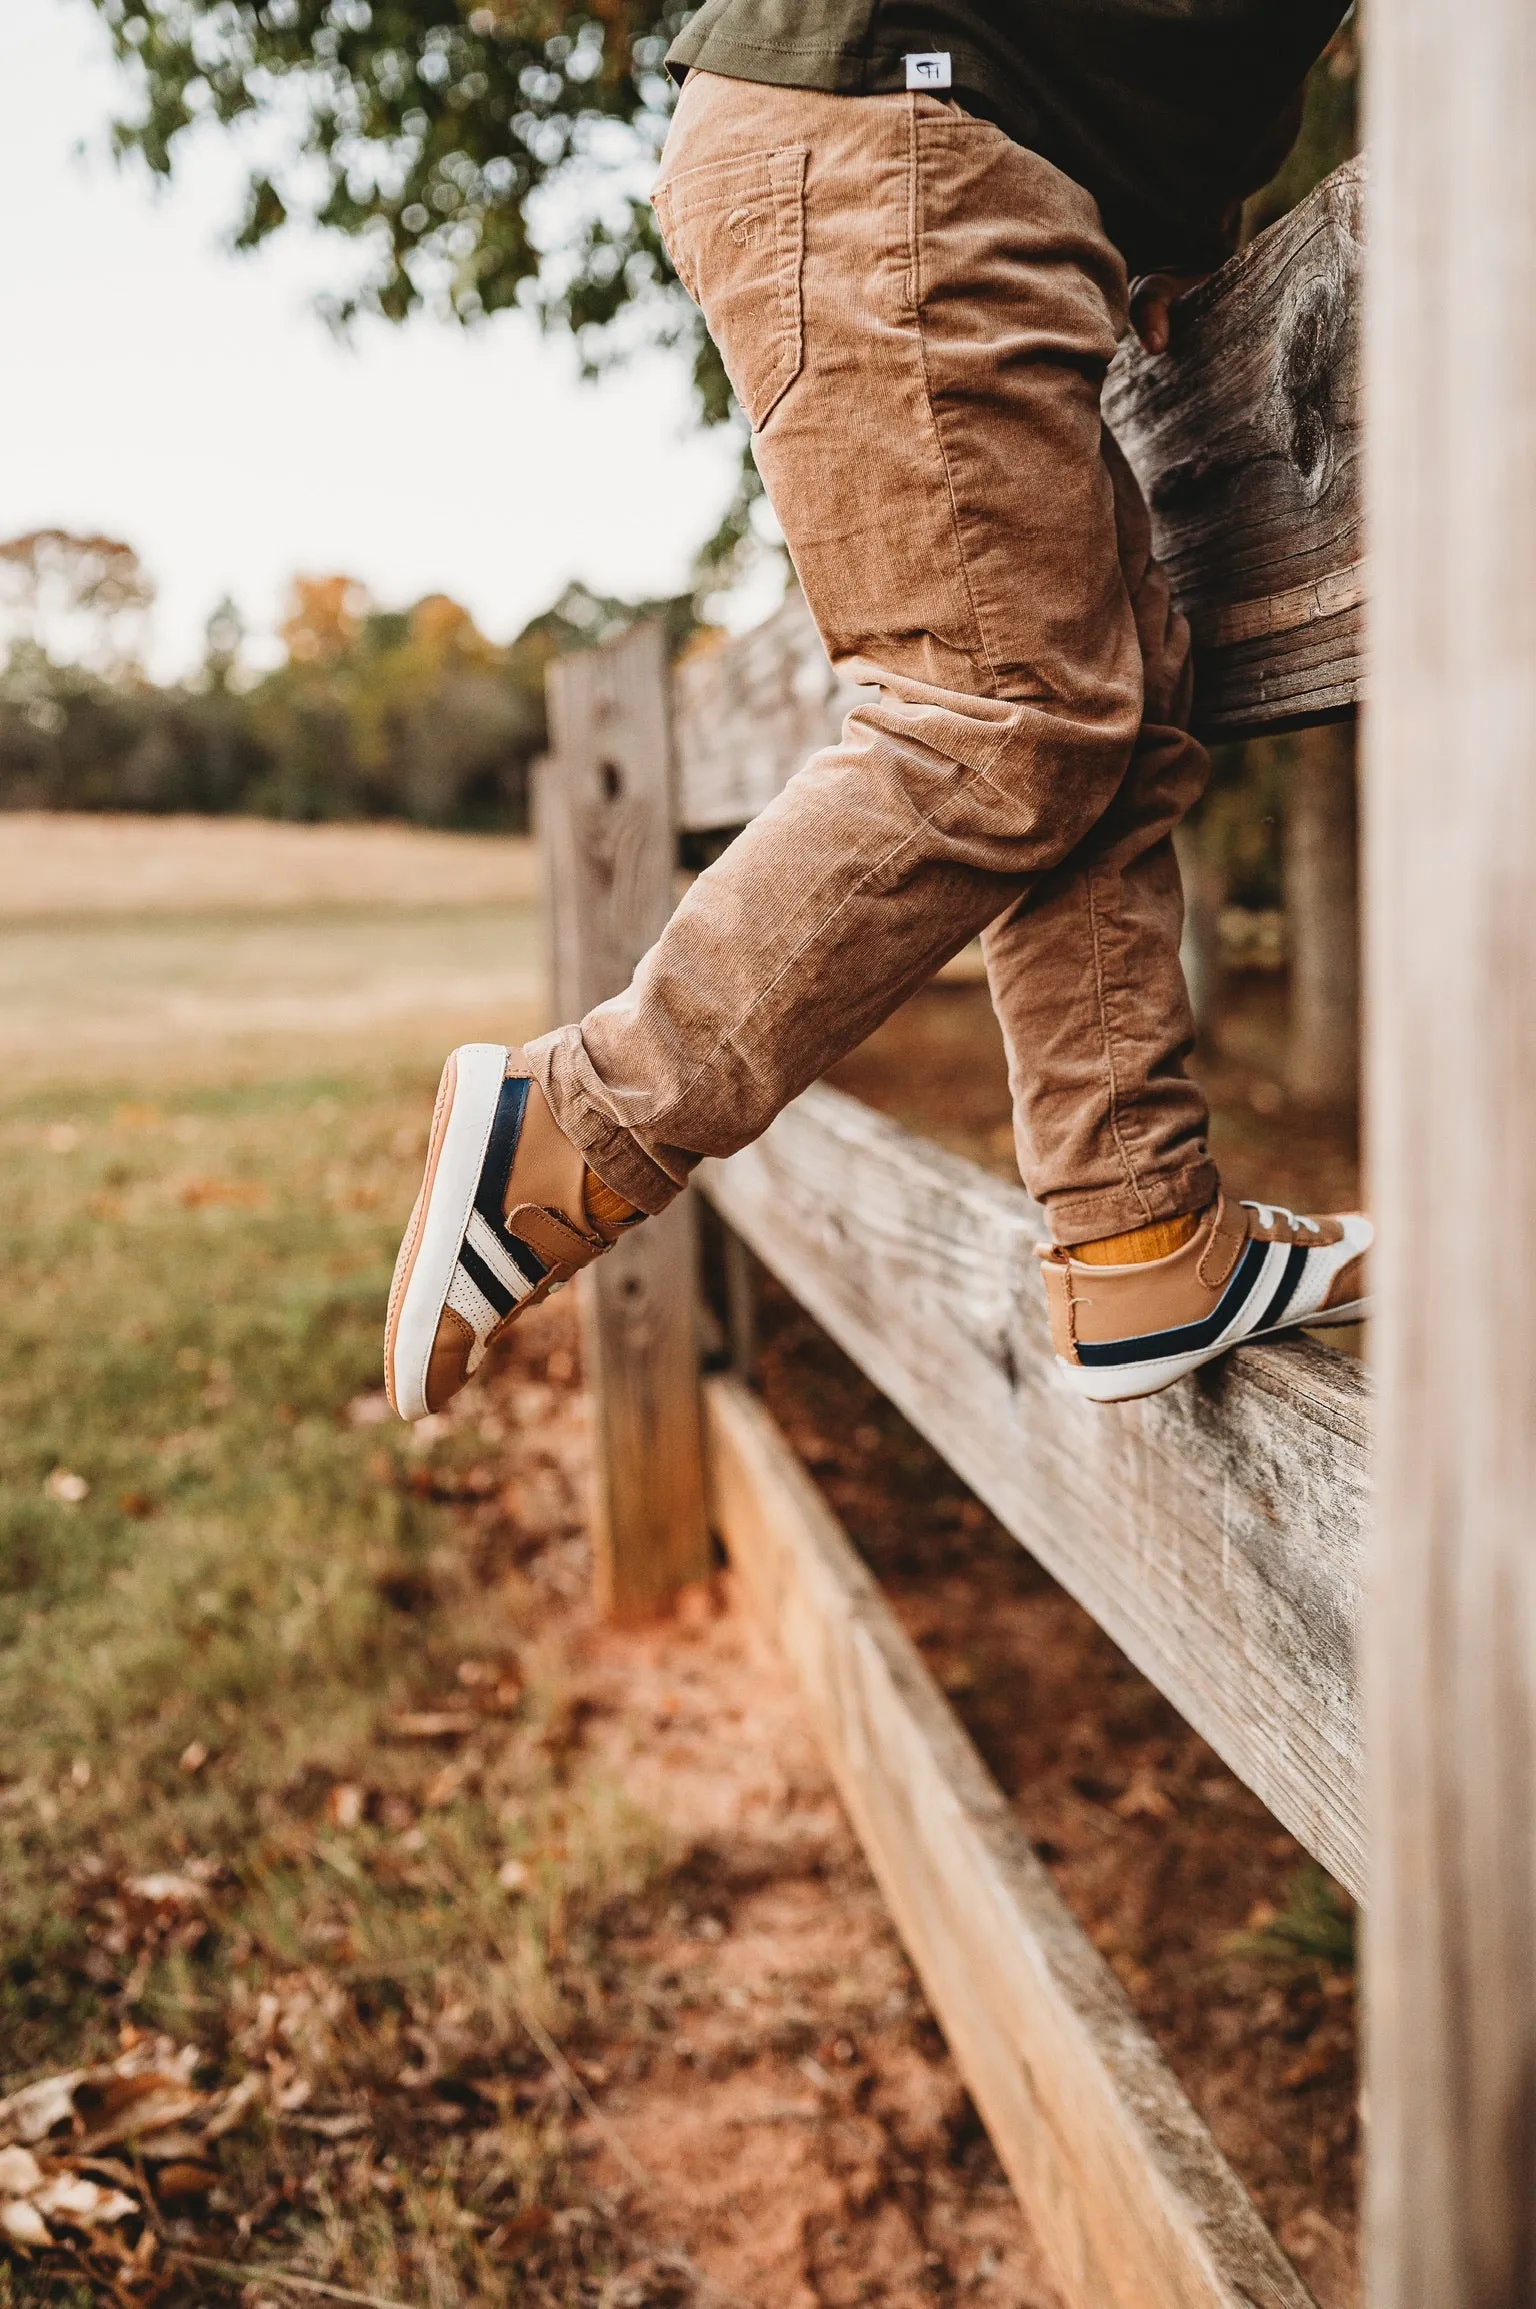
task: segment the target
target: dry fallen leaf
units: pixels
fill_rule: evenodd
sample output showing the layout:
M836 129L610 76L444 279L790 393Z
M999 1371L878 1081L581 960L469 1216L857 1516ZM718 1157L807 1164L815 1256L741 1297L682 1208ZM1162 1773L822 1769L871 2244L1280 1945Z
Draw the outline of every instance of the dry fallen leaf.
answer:
M29 2195L41 2184L43 2177L40 2166L27 2148L20 2146L12 2146L0 2151L0 2194L9 2197L21 2197Z
M51 2242L51 2233L35 2205L30 2200L11 2200L0 2207L0 2230L14 2242L25 2245L45 2246Z
M30 2142L42 2140L60 2126L72 2121L74 2113L74 2091L89 2072L81 2070L64 2073L40 2080L19 2090L0 2103L0 2140Z
M1345 2053L1344 2047L1325 2038L1307 2048L1281 2072L1280 2083L1286 2091L1298 2091L1330 2074L1341 2063Z
M466 1777L466 1767L458 1762L444 1766L433 1775L422 1792L423 1807L429 1810L442 1808L451 1802L462 1786Z
M135 2200L121 2190L109 2189L78 2174L61 2173L45 2182L30 2201L42 2213L77 2226L89 2227L111 2224L137 2212L139 2208Z
M149 2163L172 2163L186 2158L199 2159L204 2156L204 2139L198 2132L181 2123L135 2137L133 2145L135 2154Z
M179 1758L180 1769L190 1774L196 1774L208 1760L210 1751L203 1741L195 1739L187 1745Z
M520 2247L548 2231L552 2224L552 2215L543 2205L533 2205L500 2225L488 2240L488 2248L493 2254Z
M253 2071L241 2080L229 2091L221 2106L203 2127L204 2139L215 2142L237 2127L251 2107L262 2098L264 2086L262 2075Z
M205 2108L207 2096L189 2087L181 2077L156 2071L125 2075L116 2071L83 2079L75 2096L75 2108L88 2133L80 2145L81 2153L88 2153L181 2123Z
M155 2179L155 2194L163 2205L192 2204L206 2197L216 2181L217 2175L212 2167L198 2160L187 2159L171 2162L161 2167Z
M160 1906L178 1907L199 1904L204 1898L204 1887L189 1877L168 1873L158 1873L125 1879L124 1889L139 1899Z
M465 1737L479 1728L477 1717L464 1711L410 1711L389 1718L387 1728L393 1736L404 1739L432 1739Z
M358 2113L344 2113L332 2115L293 2115L287 2120L294 2128L333 2141L346 2139L369 2129L370 2120L368 2116Z

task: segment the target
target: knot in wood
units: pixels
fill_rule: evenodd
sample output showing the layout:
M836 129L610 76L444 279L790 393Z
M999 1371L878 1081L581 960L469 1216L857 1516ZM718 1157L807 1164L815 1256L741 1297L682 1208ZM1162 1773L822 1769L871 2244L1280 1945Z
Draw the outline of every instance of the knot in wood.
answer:
M1315 501L1328 485L1334 470L1334 378L1341 370L1345 335L1352 322L1342 281L1331 270L1315 273L1300 283L1288 298L1277 336L1275 381L1282 443L1305 492Z

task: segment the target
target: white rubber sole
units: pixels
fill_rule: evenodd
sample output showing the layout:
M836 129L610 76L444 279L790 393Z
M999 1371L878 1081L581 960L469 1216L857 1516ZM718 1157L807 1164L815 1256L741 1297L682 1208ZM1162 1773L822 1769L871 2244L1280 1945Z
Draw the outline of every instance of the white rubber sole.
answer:
M477 1192L505 1076L508 1048L500 1045L472 1044L459 1047L448 1063L454 1074L435 1120L421 1197L399 1256L406 1278L392 1309L385 1340L385 1385L397 1413L411 1421L427 1414L426 1385L431 1356Z
M1241 1346L1271 1339L1292 1328L1310 1329L1339 1326L1364 1320L1371 1312L1372 1300L1364 1298L1321 1313L1292 1317L1237 1339L1225 1339L1199 1351L1122 1366L1090 1368L1055 1358L1058 1381L1079 1398L1099 1403L1113 1403L1140 1399L1162 1391L1184 1376Z

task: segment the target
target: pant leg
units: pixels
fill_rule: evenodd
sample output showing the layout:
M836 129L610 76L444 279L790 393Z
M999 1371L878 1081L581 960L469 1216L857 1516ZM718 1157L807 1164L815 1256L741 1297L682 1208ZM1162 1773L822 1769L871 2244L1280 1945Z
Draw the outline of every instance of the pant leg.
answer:
M1144 672L1143 721L1124 781L1103 817L1061 867L1039 878L983 935L989 985L1006 1044L1020 1174L1049 1214L1055 1239L1070 1245L1106 1233L1105 1212L1114 1206L1126 1228L1206 1205L1218 1183L1206 1144L1208 1113L1203 1094L1185 1072L1195 1029L1179 955L1184 903L1171 832L1205 787L1210 760L1187 730L1192 688L1188 628L1152 555L1150 523L1138 484L1111 437L1104 448L1114 487L1121 563L1138 633ZM1058 965L1063 952L1087 953L1092 968L1069 980Z
M1124 317L1124 271L1085 192L995 129L929 97L845 98L692 75L683 94L656 201L669 249L704 311L755 429L755 454L831 657L878 692L696 884L622 996L532 1046L531 1057L558 1119L606 1180L647 1208L660 1208L701 1155L734 1152L978 931L1074 853L1120 792L1143 722L1143 654L1121 564L1113 478L1102 451L1099 390ZM1074 1205L1100 1209L1099 1233L1189 1206L1184 1152L1166 1169L1157 1135L1129 1139L1096 1076L1074 1121L1091 1151ZM1065 909L1048 956L1047 985L1077 987L1096 970L1093 923Z

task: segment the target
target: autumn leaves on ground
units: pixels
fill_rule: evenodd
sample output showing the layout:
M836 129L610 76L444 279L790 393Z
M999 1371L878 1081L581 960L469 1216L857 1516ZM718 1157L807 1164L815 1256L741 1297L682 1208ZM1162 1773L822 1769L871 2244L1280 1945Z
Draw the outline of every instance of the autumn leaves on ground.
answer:
M650 1636L605 1635L587 1608L583 1430L573 1321L558 1301L456 1415L407 1433L377 1393L379 1316L442 1049L468 1032L527 1032L540 1008L528 856L516 844L457 844L451 886L407 843L393 888L377 887L378 838L362 835L346 896L299 864L302 843L231 824L222 882L187 829L128 825L48 883L48 822L19 825L1 911L5 1297L0 1352L0 1839L0 2302L538 2302L914 2302L945 2291L1028 2309L1054 2298L771 1659L722 1592Z

